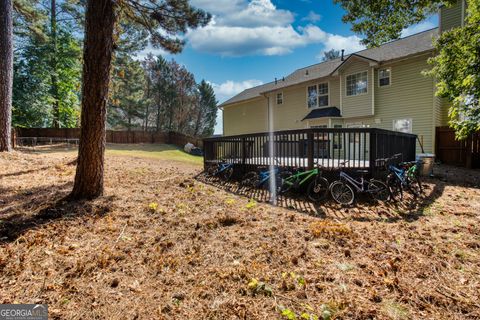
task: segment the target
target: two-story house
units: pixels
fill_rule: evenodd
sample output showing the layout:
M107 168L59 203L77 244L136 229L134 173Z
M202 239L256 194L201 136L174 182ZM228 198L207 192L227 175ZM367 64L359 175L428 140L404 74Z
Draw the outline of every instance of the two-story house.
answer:
M448 120L448 102L435 96L435 80L422 74L429 66L427 60L434 55L433 39L443 31L463 24L465 12L465 2L460 0L453 7L440 7L439 18L439 27L387 43L379 47L364 50L335 59L299 69L284 78L246 90L219 105L223 112L223 127L225 136L251 133L317 127L339 128L358 127L374 127L417 134L425 152L433 152L435 143L435 127L446 125Z

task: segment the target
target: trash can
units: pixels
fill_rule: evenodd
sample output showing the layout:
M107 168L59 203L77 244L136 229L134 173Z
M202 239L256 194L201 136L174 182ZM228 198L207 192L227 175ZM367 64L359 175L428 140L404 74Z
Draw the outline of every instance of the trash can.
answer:
M416 159L419 164L420 175L423 176L428 176L433 175L433 168L435 156L434 154L424 153L422 154L418 154L416 158Z

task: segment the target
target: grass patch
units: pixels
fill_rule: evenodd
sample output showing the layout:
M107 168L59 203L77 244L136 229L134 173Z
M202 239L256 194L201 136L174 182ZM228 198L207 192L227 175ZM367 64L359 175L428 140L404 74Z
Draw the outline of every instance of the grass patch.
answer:
M186 162L192 164L202 165L203 161L203 157L195 156L185 153L184 151L173 145L161 144L108 144L106 154L110 155L131 156L173 161Z

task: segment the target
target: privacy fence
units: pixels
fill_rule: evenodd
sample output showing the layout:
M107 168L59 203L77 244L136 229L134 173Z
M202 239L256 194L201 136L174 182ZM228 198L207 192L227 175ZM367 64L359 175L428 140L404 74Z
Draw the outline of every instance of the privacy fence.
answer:
M175 132L158 132L136 131L125 131L107 130L106 135L106 139L107 143L131 144L144 143L160 143L173 144L182 147L189 142L199 147L203 146L203 142L201 138L193 137ZM76 144L80 136L80 129L78 128L15 128L15 143L18 145L25 145L61 142Z
M310 169L318 165L322 166L328 169L337 169L343 165L348 169L365 169L372 173L375 168L375 161L380 158L386 158L398 153L402 153L402 161L415 161L416 135L373 128L313 128L308 129L258 133L243 135L218 137L204 139L204 158L205 166L222 161L235 164L248 171L253 167L275 165L285 167Z
M448 127L436 127L436 149L435 151L437 159L446 164L462 166L469 168L480 168L480 132L472 134L463 140L457 140L455 137L455 133L453 129Z

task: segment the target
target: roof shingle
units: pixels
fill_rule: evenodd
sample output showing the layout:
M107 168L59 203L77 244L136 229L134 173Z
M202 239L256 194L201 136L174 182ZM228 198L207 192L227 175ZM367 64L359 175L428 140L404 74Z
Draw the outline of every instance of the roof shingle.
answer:
M264 93L280 89L313 80L329 76L344 62L339 58L324 62L298 69L289 75L283 80L268 83L247 89L228 100L222 103L219 107L223 107L231 104L256 98L260 96ZM356 55L380 62L385 62L433 50L433 40L438 34L438 28L433 29L418 33L407 37L392 41L375 48L366 49L355 53ZM350 56L347 54L344 60Z

